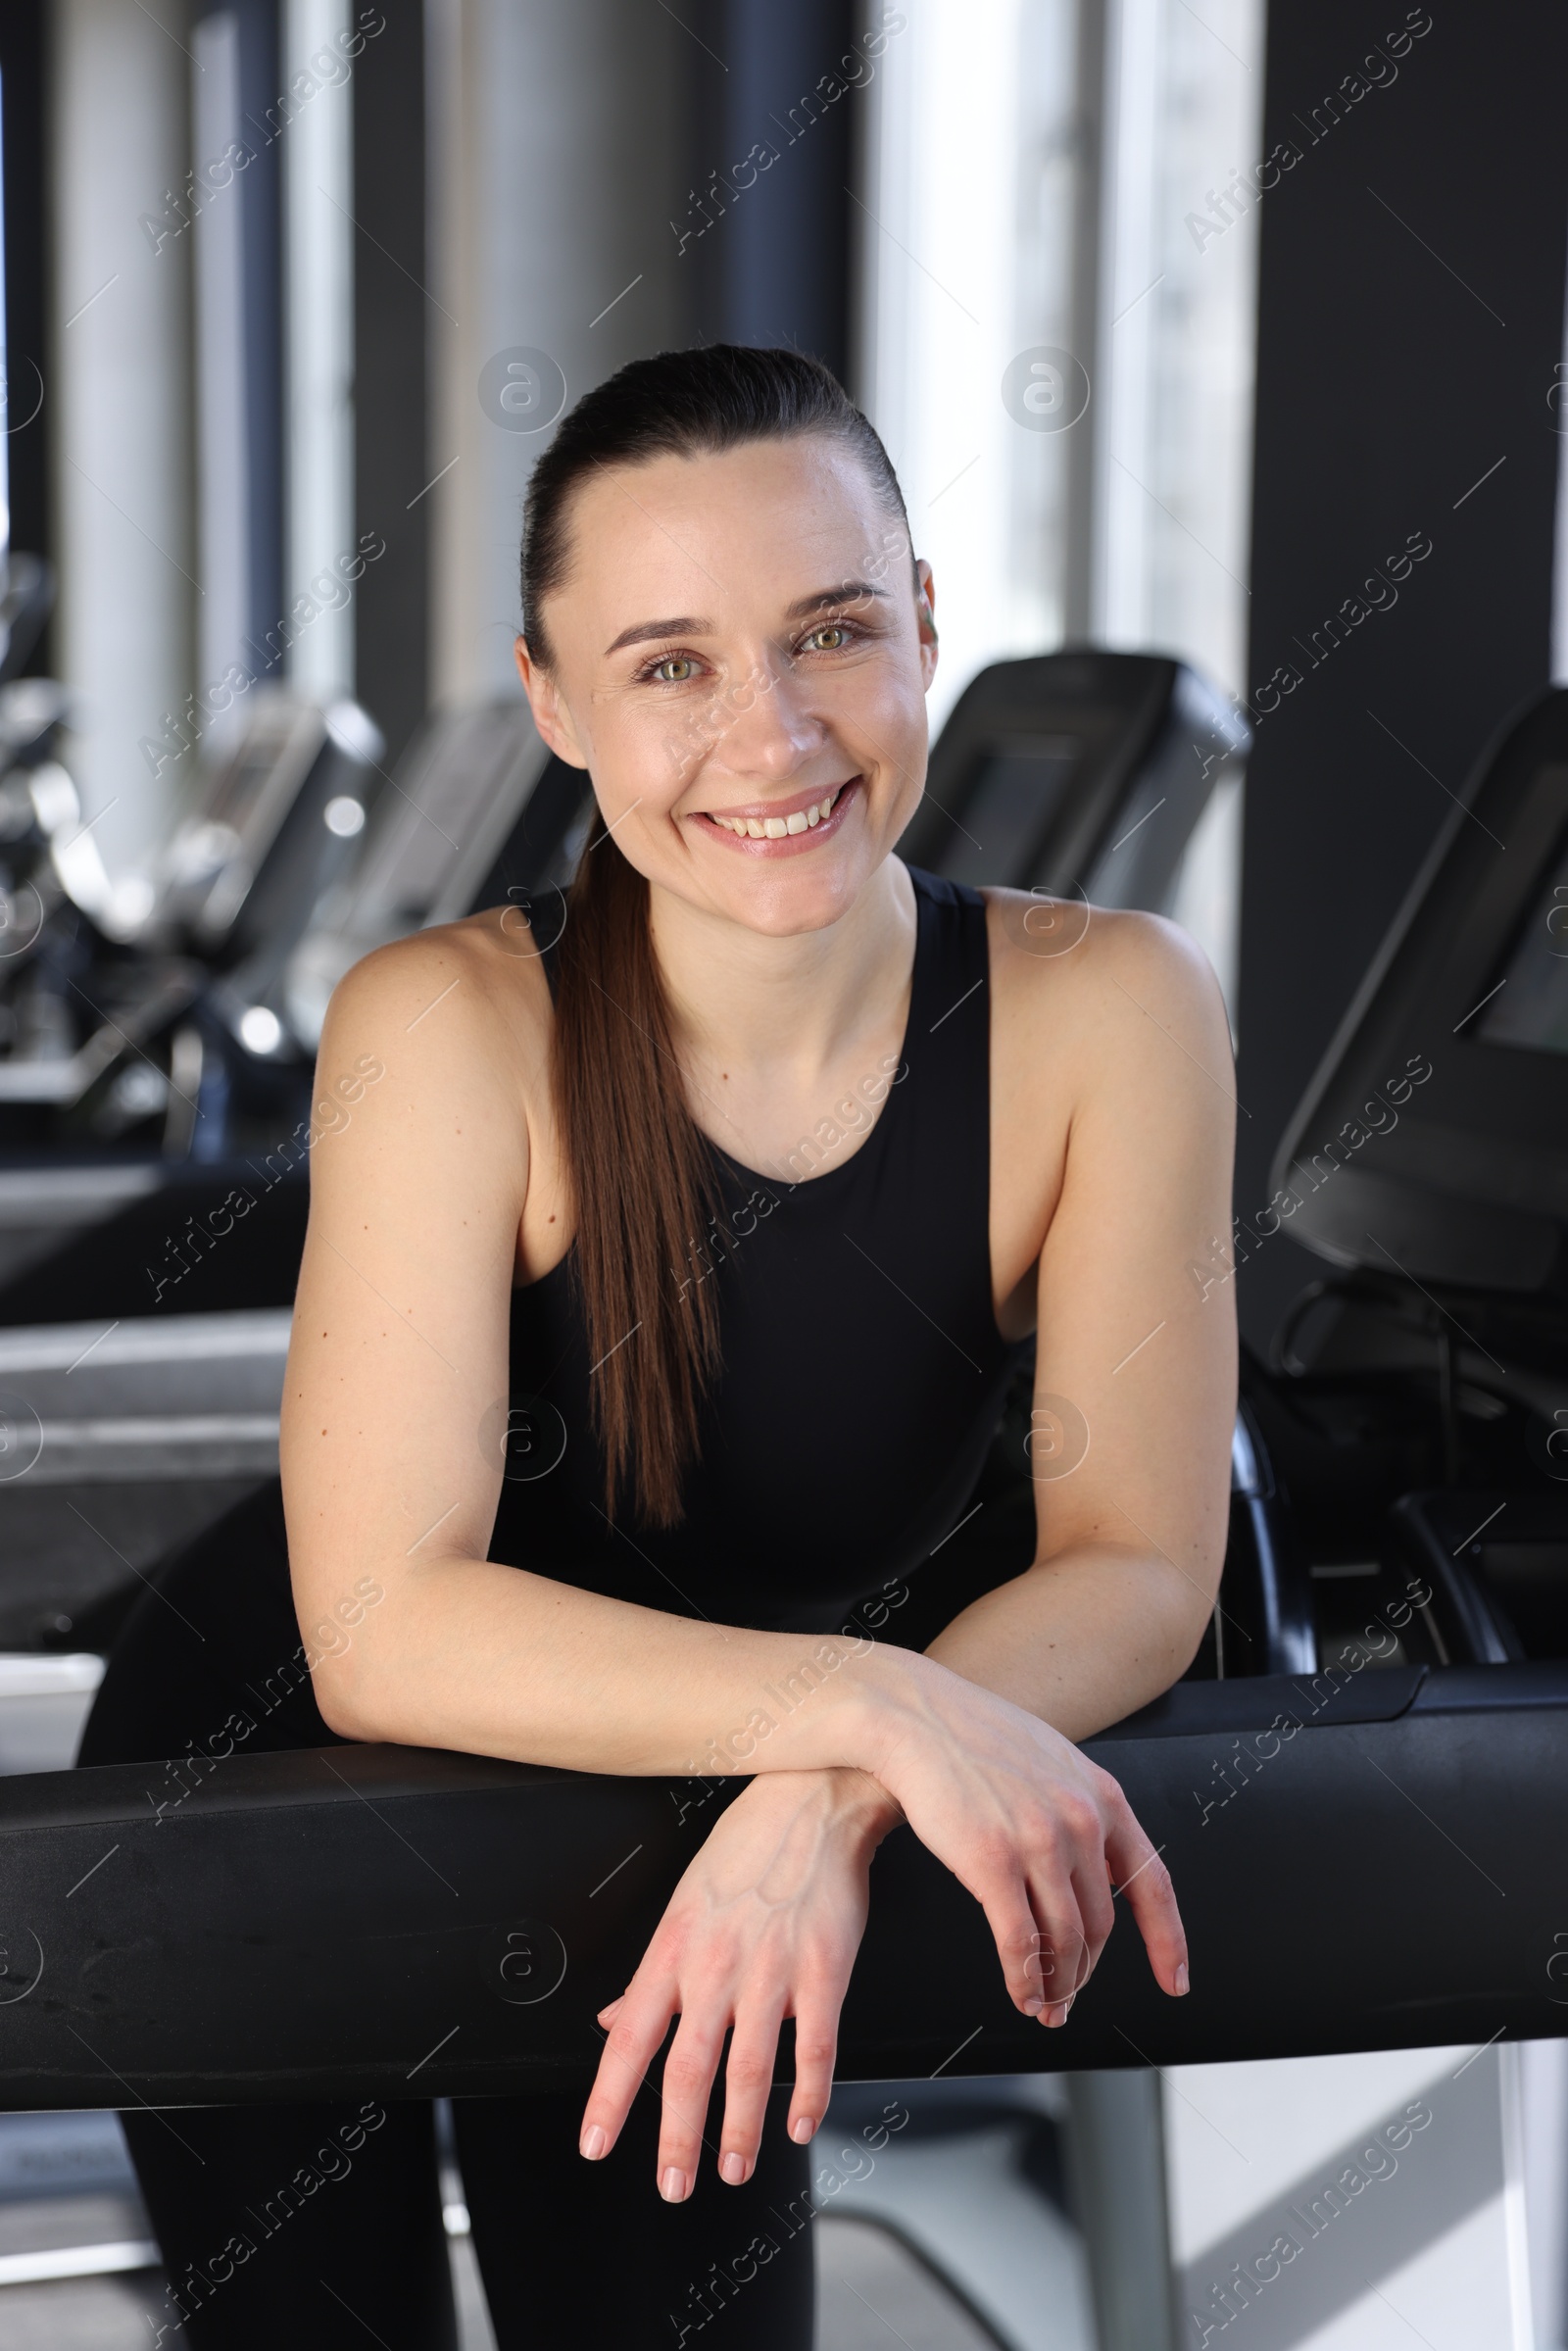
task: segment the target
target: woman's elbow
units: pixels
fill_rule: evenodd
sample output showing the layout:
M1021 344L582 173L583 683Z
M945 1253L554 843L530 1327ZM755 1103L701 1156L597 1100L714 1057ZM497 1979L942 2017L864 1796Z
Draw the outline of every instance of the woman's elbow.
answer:
M306 1634L303 1656L311 1679L317 1708L325 1727L336 1736L359 1741L376 1741L390 1736L382 1724L368 1643L358 1634L367 1610L383 1596L382 1587L372 1578L365 1578L352 1600L315 1626L309 1626L304 1610L299 1617Z
M380 1743L385 1737L362 1698L344 1687L342 1682L318 1670L312 1674L313 1689L317 1709L324 1726L334 1737L361 1743Z
M1189 1589L1185 1592L1171 1592L1171 1621L1168 1647L1171 1669L1167 1688L1182 1679L1197 1659L1219 1605L1217 1597L1209 1598L1200 1590Z

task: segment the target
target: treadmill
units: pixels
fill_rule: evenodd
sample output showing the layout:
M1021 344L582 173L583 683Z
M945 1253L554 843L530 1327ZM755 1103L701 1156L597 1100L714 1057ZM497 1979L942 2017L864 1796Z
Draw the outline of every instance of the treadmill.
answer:
M449 922L503 899L511 885L565 886L587 833L590 796L583 773L553 758L536 733L526 702L508 696L431 717L419 733L374 816L353 873L323 897L283 973L283 1002L291 1029L301 1044L315 1051L330 992L352 964L374 949L414 930Z
M514 880L563 877L564 843L586 791L577 772L549 759L518 701L432 719L390 778L379 773L379 739L354 705L323 711L279 690L258 691L237 741L163 855L153 907L140 920L134 950L111 951L109 962L145 1001L163 984L172 995L154 1053L143 1053L121 1004L109 1004L102 1032L114 1069L69 1078L77 1141L71 1151L22 1149L0 1163L0 1326L143 1315L274 1309L291 1299L307 1206L302 1177L259 1186L244 1251L204 1249L196 1237L225 1196L308 1120L310 1070L327 996L350 962L404 931L465 913ZM159 1291L157 1274L181 1232L196 1244L189 1266ZM30 1080L0 1057L0 1106Z
M0 1148L40 1167L126 1164L132 1151L167 1161L221 1158L250 1111L265 1123L288 1105L246 1101L244 1063L267 1064L283 1041L266 1007L274 963L286 955L319 891L345 859L379 778L380 736L364 712L347 701L322 709L276 685L256 688L230 744L147 875L112 884L58 746L67 699L49 680L21 680L0 689L0 733L8 759L0 792L6 955L0 965Z
M1452 811L1281 1143L1269 1181L1291 1237L1324 1262L1284 1318L1268 1365L1249 1365L1250 1398L1309 1556L1321 1646L1334 1650L1345 1616L1377 1604L1412 1571L1433 1585L1423 1652L1435 1663L1523 1664L1568 1657L1568 690L1549 691L1512 721L1485 759L1477 788ZM1261 1245L1244 1224L1237 1248Z
M931 753L924 800L898 847L907 861L958 881L1078 896L1104 906L1165 911L1192 833L1219 780L1246 757L1250 732L1233 705L1187 663L1168 657L1080 647L1042 657L995 663L978 673L958 699Z

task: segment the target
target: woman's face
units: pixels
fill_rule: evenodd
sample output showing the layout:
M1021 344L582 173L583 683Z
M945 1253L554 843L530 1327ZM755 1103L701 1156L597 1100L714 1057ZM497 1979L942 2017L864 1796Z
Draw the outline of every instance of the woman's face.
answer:
M928 566L915 578L906 536L849 449L828 435L750 443L725 453L609 468L574 491L568 513L570 570L544 612L556 667L543 673L518 639L517 661L542 736L563 759L589 767L598 802L623 855L654 883L692 905L775 936L816 929L839 918L894 846L921 797L928 750L924 695L936 665Z

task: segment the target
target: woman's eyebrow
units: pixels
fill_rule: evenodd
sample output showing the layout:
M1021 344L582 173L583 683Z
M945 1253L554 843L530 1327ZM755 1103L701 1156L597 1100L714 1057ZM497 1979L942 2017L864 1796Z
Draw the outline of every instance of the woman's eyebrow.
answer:
M848 580L830 589L801 598L787 608L785 618L797 619L843 603L868 598L886 600L888 592L865 581Z
M606 649L606 657L632 644L675 634L706 635L713 633L713 622L705 618L683 615L671 618L647 621L627 628Z

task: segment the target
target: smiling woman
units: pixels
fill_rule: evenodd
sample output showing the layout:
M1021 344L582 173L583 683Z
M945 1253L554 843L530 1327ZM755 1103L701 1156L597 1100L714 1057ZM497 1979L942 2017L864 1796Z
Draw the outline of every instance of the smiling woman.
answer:
M1227 1292L1202 1304L1185 1268L1228 1223L1232 1118L1226 1020L1214 977L1184 936L1152 916L1096 913L1041 955L1037 901L937 880L894 854L923 791L934 600L880 442L827 372L794 353L715 348L640 362L587 396L564 421L529 492L517 665L546 742L591 776L598 812L551 946L492 910L380 950L342 982L321 1041L329 1070L373 1053L387 1076L317 1163L282 1424L288 1558L192 1557L112 1662L91 1758L178 1752L204 1727L151 1701L163 1652L200 1629L206 1681L258 1674L308 1624L365 1575L385 1596L267 1733L273 1744L390 1739L598 1773L671 1777L736 1766L646 1951L627 1950L589 2099L457 2100L465 2187L498 2341L655 2342L737 2241L767 2244L744 2296L705 2322L706 2339L754 2351L804 2351L811 2338L811 2231L775 2241L767 2215L803 2206L878 1841L905 1822L981 1904L1014 2006L1058 2029L1101 1953L1122 1892L1165 1991L1187 1990L1186 1947L1170 1879L1115 1784L1073 1744L1155 1695L1189 1664L1212 1606L1225 1540L1236 1356ZM235 2278L221 2342L307 2341L320 2277L396 2350L451 2342L427 2112L395 2112L362 2186ZM1038 1470L1035 1561L980 1596L945 1581L1020 1345L1036 1330L1039 1397L1093 1435L1070 1470ZM177 2144L133 2116L126 2126L170 2267L275 2163L278 2118L213 2111L183 2117ZM867 1594L914 1589L940 1633L923 1653L864 1635ZM800 1178L801 1140L828 1124L834 1152ZM794 2020L793 2081L773 2089L783 2021Z

